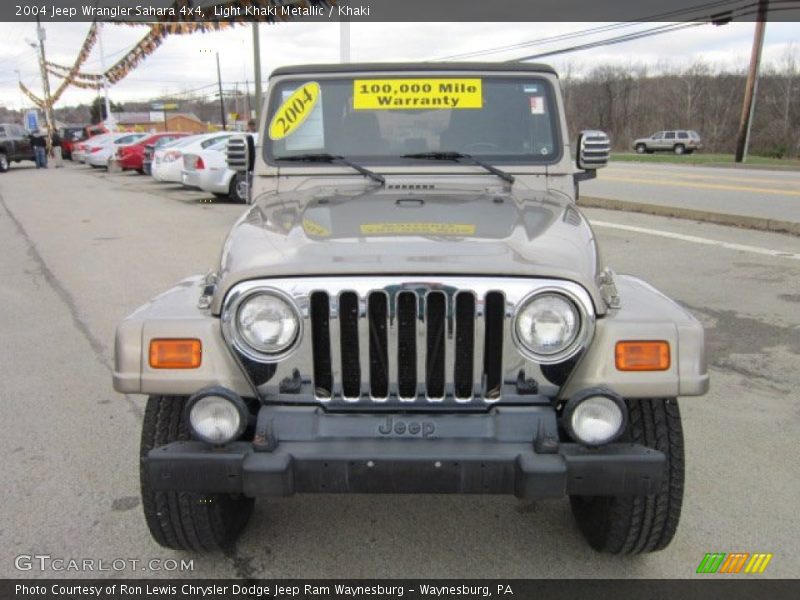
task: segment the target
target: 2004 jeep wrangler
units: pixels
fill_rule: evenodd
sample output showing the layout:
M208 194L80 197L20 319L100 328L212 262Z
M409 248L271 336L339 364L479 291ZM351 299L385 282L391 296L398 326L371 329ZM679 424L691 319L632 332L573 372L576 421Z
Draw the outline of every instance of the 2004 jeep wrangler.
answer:
M578 525L593 549L613 553L638 553L664 549L676 531L682 503L684 472L682 429L676 396L704 395L708 387L703 328L688 312L641 280L616 274L603 263L592 229L575 204L578 183L606 164L610 141L601 131L585 131L571 149L557 74L547 66L525 64L427 63L320 65L279 68L270 77L258 148L242 137L228 145L229 165L252 173L251 205L228 234L218 263L207 275L189 278L137 310L117 327L114 386L120 393L149 394L142 431L141 480L144 513L153 538L166 547L203 551L230 546L250 518L255 497L302 493L458 493L513 494L523 498L568 496Z

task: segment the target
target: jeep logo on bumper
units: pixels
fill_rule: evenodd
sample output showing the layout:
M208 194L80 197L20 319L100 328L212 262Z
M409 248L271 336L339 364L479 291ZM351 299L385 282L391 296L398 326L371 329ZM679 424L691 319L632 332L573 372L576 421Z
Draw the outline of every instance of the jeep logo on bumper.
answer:
M392 435L419 436L425 438L429 437L435 433L435 425L429 421L408 421L396 420L390 415L383 423L378 426L378 432L383 435Z

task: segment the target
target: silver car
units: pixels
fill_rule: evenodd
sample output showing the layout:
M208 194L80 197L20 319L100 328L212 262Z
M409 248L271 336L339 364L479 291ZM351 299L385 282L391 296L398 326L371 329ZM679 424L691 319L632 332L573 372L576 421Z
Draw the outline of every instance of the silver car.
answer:
M270 76L258 141L249 136L232 137L227 150L228 167L252 177L251 202L230 231L208 273L183 280L124 319L117 328L113 384L120 393L149 395L142 425L140 465L143 513L154 540L165 547L202 551L232 546L252 515L255 498L307 493L416 493L505 494L528 498L568 497L578 525L593 549L618 554L649 552L667 547L677 530L684 490L683 432L677 396L702 396L709 387L702 326L686 309L637 277L616 274L604 260L591 225L575 204L577 186L607 164L610 142L605 133L589 130L570 140L558 78L552 67L526 63L442 63L298 65L275 69Z
M657 132L646 138L642 138L636 139L633 143L633 148L638 154L653 153L657 151L664 151L671 152L677 155L690 154L702 148L702 143L699 134L693 130L667 130Z

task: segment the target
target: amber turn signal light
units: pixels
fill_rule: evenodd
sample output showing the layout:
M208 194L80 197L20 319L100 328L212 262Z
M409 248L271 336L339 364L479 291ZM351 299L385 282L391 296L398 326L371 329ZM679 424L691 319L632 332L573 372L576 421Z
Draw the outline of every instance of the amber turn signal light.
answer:
M670 368L670 347L667 341L623 341L617 343L615 351L616 368L621 371L662 371Z
M201 366L202 346L200 339L154 339L150 341L149 356L149 363L151 368L160 369L193 369Z

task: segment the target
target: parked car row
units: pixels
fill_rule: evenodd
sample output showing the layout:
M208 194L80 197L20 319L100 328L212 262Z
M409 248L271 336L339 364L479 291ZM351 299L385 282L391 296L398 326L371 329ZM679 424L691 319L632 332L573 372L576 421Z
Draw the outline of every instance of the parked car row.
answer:
M111 133L101 134L76 144L70 154L73 161L85 163L95 168L107 168L111 170L133 171L150 176L158 182L180 183L188 188L203 190L220 197L243 203L247 202L247 178L226 166L226 144L234 132L219 132L193 135L179 132L164 132L150 134L136 133Z

